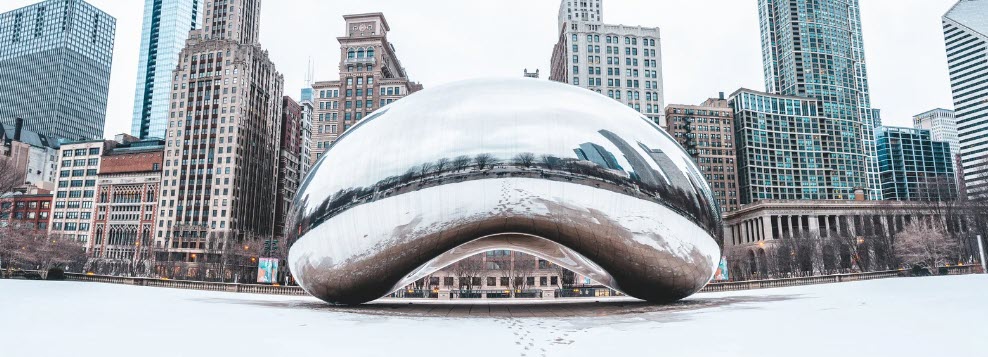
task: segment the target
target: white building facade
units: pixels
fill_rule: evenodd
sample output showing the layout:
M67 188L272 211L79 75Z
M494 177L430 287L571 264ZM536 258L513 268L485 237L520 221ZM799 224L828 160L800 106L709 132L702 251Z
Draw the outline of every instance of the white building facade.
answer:
M914 116L913 119L914 128L930 130L932 140L946 142L950 145L951 154L955 157L959 154L959 140L956 120L954 111L946 109L938 108Z
M561 0L558 19L559 39L554 48L551 66L550 80L567 83L592 90L624 103L645 115L661 126L665 127L660 31L657 27L614 25L604 24L602 16L602 0Z
M988 128L988 62L984 61L988 54L988 1L961 0L943 16L943 26L959 141L959 150L961 157L961 165L958 169L963 172L963 185L970 197L978 197L988 194L988 136L983 134Z

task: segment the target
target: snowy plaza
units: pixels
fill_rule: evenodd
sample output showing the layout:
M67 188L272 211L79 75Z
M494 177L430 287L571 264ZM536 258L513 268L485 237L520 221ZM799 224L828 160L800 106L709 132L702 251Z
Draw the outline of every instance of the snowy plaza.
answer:
M474 356L583 356L616 355L639 356L979 356L985 354L988 334L988 275L890 279L723 293L701 293L673 305L653 305L631 299L571 300L563 303L458 301L409 304L409 300L387 300L357 307L330 306L314 298L212 292L93 283L0 280L0 343L4 356L418 356L456 353Z

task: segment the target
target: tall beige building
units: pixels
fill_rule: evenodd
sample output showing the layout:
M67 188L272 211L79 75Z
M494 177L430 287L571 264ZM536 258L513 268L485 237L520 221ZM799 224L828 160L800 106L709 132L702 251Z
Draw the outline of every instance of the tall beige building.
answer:
M632 26L604 24L603 18L602 0L561 0L558 16L558 41L553 50L549 79L582 87L602 94L621 102L638 111L661 126L665 126L664 99L661 52L660 29L656 27Z
M230 265L228 252L235 247L274 237L281 115L284 79L258 42L260 0L205 0L203 28L191 31L174 72L168 122L160 200L160 210L155 236L159 260ZM207 272L188 272L207 278L216 278L217 269Z
M313 164L341 134L374 111L414 92L423 89L420 84L410 81L398 58L394 46L386 39L390 28L382 13L344 15L346 26L345 35L337 38L340 44L339 80L317 82L313 84L313 104L312 149Z
M736 151L734 145L733 110L722 93L718 98L711 98L699 105L687 105L671 104L665 109L668 125L664 128L675 140L683 146L697 164L710 186L722 212L727 213L739 208L738 197Z

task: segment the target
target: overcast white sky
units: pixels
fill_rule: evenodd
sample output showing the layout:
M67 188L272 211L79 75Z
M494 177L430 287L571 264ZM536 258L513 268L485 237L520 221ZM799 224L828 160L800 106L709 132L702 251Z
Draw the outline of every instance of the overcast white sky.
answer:
M261 41L286 79L285 93L297 99L304 81L308 57L316 61L315 80L330 80L338 78L339 45L335 38L344 32L342 14L383 11L391 27L390 38L411 78L429 87L458 80L478 77L521 76L524 69L540 69L547 76L552 48L555 41L559 0L366 0L356 1L312 0L269 0L262 2ZM662 31L663 72L666 103L696 104L722 91L728 94L741 87L764 91L756 0L604 0L604 22L660 27ZM911 126L910 116L937 107L952 108L940 18L956 0L860 0L873 106L882 110L885 125ZM105 136L129 132L134 100L144 0L86 0L117 18L117 31ZM0 13L37 2L33 0L1 0Z

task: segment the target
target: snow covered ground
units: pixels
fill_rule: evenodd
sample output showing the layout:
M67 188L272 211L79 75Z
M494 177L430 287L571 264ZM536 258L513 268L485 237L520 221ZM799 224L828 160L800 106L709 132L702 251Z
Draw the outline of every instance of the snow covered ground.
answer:
M665 307L623 302L599 304L535 305L517 309L524 313L503 313L510 305L459 307L445 304L404 308L400 305L378 305L355 310L329 307L311 298L252 295L89 283L0 280L0 356L36 356L427 356L456 355L484 356L802 356L985 356L988 350L988 275L892 279L739 292L700 294L681 304ZM486 318L465 310L491 310Z

